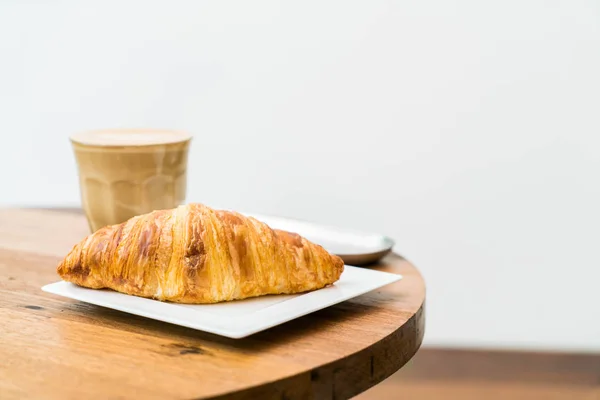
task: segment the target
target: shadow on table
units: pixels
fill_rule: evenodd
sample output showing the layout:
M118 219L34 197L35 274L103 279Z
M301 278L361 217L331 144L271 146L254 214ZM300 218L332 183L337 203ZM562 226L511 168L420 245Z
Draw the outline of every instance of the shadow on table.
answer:
M282 345L286 345L308 335L321 334L325 331L331 332L345 322L362 318L372 312L376 306L353 301L341 303L325 309L320 310L242 339L233 339L135 315L82 302L63 303L63 308L59 318L68 318L75 315L79 318L84 318L90 323L101 326L106 326L128 332L172 340L174 348L178 346L208 346L212 343L217 343L223 346L245 351L260 352Z

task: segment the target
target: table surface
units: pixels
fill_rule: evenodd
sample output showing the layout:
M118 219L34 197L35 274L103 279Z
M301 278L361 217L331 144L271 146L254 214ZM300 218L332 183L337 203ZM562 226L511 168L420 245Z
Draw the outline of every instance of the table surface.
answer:
M417 269L399 255L391 254L370 268L402 274L405 279L380 289L243 339L236 340L111 310L42 292L42 285L57 281L56 266L73 245L89 234L87 223L80 213L33 209L0 209L0 387L3 399L20 398L81 399L106 398L213 398L242 399L349 398L375 385L403 366L418 351L424 332L425 285Z

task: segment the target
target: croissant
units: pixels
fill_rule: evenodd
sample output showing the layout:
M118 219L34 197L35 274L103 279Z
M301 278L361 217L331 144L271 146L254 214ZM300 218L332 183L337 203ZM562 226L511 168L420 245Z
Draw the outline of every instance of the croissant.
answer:
M334 283L339 279L344 267L343 260L297 234L271 228L265 223L232 211L216 210L198 203L178 207L170 210L158 210L132 218L122 223L101 228L74 246L57 268L57 273L65 280L84 287L96 289L107 288L126 294L179 303L214 303L271 294L290 294L315 290Z

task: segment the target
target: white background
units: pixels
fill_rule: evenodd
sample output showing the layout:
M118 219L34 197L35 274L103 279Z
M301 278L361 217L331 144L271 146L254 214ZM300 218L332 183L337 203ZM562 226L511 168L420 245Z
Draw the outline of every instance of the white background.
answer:
M184 129L195 135L191 156L188 200L254 212L295 217L387 234L397 241L396 249L420 267L428 284L426 345L600 351L600 7L596 1L419 2L389 1L224 1L26 2L14 0L0 2L0 164L1 172L0 205L78 205L79 195L75 164L67 136L77 131L109 127L144 127Z

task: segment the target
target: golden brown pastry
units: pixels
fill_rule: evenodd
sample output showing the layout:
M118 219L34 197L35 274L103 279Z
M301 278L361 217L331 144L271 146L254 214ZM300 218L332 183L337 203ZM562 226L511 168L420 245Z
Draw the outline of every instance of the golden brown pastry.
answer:
M170 210L161 210L134 217L121 224L104 227L77 244L59 265L56 272L65 280L88 288L109 288L123 293L166 301L185 303L212 303L270 294L297 293L321 288L338 280L344 268L343 261L317 245L296 234L274 229L255 219L235 212L216 210L200 204L190 204Z

